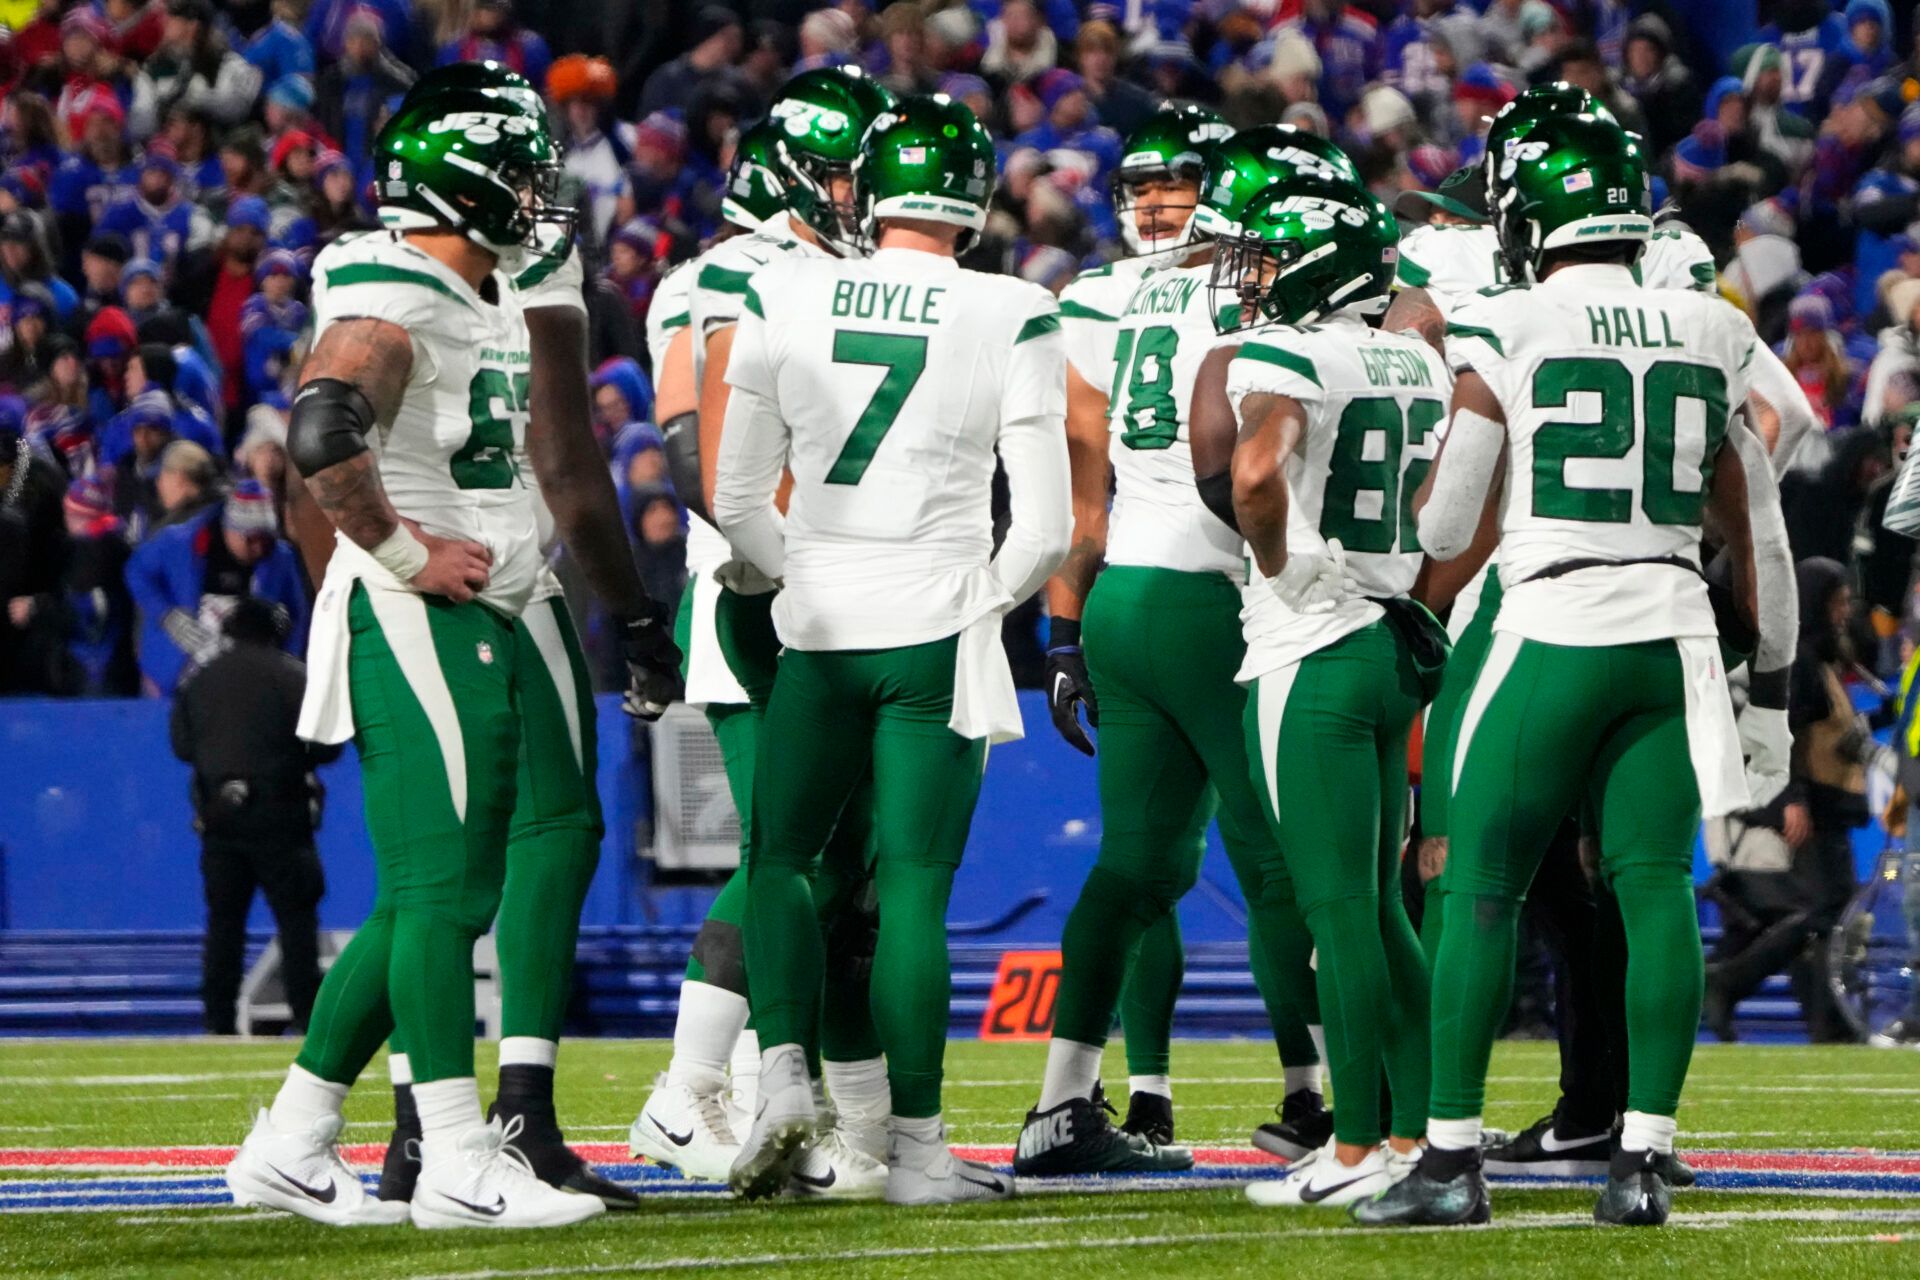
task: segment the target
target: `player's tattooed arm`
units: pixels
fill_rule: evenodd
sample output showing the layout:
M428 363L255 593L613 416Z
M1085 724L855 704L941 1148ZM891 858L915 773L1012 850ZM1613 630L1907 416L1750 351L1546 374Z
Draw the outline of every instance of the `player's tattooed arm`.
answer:
M1428 290L1417 287L1406 287L1397 292L1382 322L1382 328L1387 331L1413 333L1444 355L1445 316L1434 303Z
M1073 528L1066 557L1047 586L1049 613L1055 619L1078 620L1103 558L1107 535L1110 480L1108 402L1106 394L1088 382L1069 363L1066 376L1067 402L1066 434L1072 497Z
M1205 506L1237 533L1240 529L1233 509L1231 471L1237 428L1226 390L1228 366L1242 344L1234 343L1213 349L1204 357L1197 374L1189 414L1190 449L1197 489Z
M543 495L565 544L592 589L618 617L639 617L654 608L640 580L611 476L592 432L586 319L582 311L560 306L531 308L526 312L532 359L527 450Z
M1305 410L1296 400L1280 394L1256 393L1245 396L1240 407L1241 423L1231 461L1233 504L1240 527L1264 576L1271 578L1281 574L1287 563L1286 529L1289 505L1284 466L1305 432Z

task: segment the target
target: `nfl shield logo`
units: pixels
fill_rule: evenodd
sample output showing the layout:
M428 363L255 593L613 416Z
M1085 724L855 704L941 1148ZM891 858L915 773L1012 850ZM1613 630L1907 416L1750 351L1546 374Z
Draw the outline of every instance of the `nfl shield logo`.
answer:
M483 665L491 665L494 660L493 650L489 642L482 641L477 643L476 648L477 657Z

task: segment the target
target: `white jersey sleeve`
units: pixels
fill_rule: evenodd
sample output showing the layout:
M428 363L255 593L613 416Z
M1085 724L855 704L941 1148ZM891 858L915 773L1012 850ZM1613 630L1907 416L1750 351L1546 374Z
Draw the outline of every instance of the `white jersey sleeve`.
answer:
M1451 377L1439 356L1424 341L1374 329L1348 312L1304 329L1280 326L1255 331L1228 366L1228 395L1238 415L1247 396L1259 393L1283 395L1298 401L1306 413L1305 428L1285 469L1289 503L1287 535L1288 552L1324 553L1330 541L1340 541L1358 594L1329 612L1304 616L1285 608L1268 584L1257 577L1243 588L1243 629L1249 648L1238 678L1246 682L1298 660L1383 616L1370 599L1406 595L1417 576L1421 560L1411 501L1430 468L1451 390Z
M656 287L649 305L646 323L646 340L651 368L656 383L666 358L668 348L674 336L690 325L691 287L697 268L697 260L683 263L669 271Z
M523 311L551 307L562 307L586 314L584 290L585 278L581 255L570 239L565 239L559 228L542 224L539 247L545 256L538 257L513 277L512 284Z
M1144 269L1133 260L1123 260L1081 273L1062 290L1059 300L1060 318L1067 364L1092 386L1109 393L1114 374L1114 344L1117 321Z
M1718 294L1717 267L1711 251L1699 236L1687 228L1671 225L1654 230L1635 269L1642 283L1647 288L1689 290Z
M1498 238L1491 226L1463 224L1432 224L1416 227L1401 240L1395 287L1416 287L1426 289L1445 314L1480 289L1500 283L1505 277L1500 265Z

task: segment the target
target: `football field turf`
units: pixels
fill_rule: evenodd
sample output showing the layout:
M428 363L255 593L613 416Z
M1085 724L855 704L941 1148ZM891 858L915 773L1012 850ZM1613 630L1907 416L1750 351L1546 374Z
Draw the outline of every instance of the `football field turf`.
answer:
M570 1041L561 1054L560 1112L577 1147L646 1193L643 1209L552 1232L340 1231L228 1204L219 1170L290 1061L292 1043L170 1040L0 1041L0 1275L243 1277L540 1276L714 1273L864 1277L1378 1276L1590 1276L1658 1274L1864 1277L1920 1274L1920 1053L1845 1048L1701 1046L1681 1111L1683 1147L1701 1171L1701 1188L1677 1194L1674 1223L1660 1231L1593 1228L1591 1186L1496 1184L1491 1228L1389 1234L1355 1228L1340 1211L1254 1209L1238 1191L1247 1178L1272 1174L1245 1142L1276 1100L1272 1047L1250 1042L1181 1042L1174 1052L1179 1138L1201 1150L1193 1176L1028 1185L1012 1203L924 1210L827 1203L749 1205L625 1160L625 1132L669 1050L665 1042ZM1045 1046L956 1043L948 1055L951 1139L1003 1164L1038 1081ZM1552 1044L1504 1043L1495 1051L1488 1123L1518 1129L1552 1105L1555 1058ZM391 1115L383 1077L349 1100L348 1155L371 1174ZM492 1046L481 1046L483 1092L491 1090ZM1125 1081L1118 1047L1107 1058L1107 1079Z

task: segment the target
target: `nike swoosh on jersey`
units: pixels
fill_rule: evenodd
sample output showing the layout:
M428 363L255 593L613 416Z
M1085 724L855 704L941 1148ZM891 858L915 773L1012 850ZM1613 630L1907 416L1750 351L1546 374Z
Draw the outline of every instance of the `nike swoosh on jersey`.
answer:
M683 1147L687 1145L692 1141L694 1134L690 1129L684 1136L674 1133L659 1122L657 1118L649 1117L651 1123L672 1143L676 1146Z
M337 1189L331 1177L324 1188L314 1188L294 1178L278 1168L269 1164L267 1167L284 1181L311 1199L322 1204L333 1203L337 1195Z
M818 1190L825 1190L834 1186L837 1181L837 1170L830 1168L827 1174L823 1177L815 1177L804 1174L796 1170L791 1175L794 1181Z
M497 1217L504 1213L505 1207L504 1198L497 1194L495 1203L490 1206L478 1205L440 1192L443 1198L472 1212L489 1217Z
M1317 1190L1310 1182L1299 1192L1302 1202L1308 1204L1319 1203L1339 1191L1374 1175L1369 1173Z

